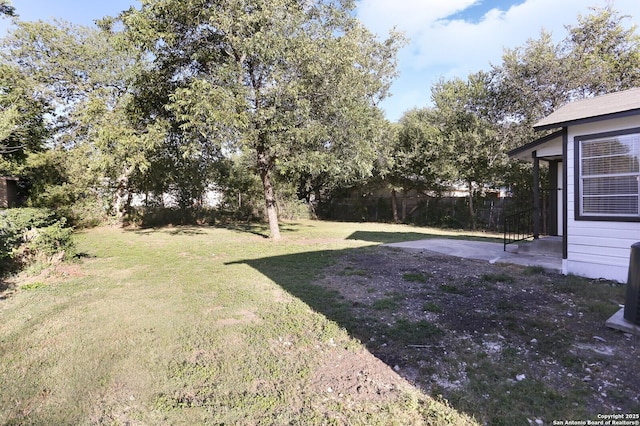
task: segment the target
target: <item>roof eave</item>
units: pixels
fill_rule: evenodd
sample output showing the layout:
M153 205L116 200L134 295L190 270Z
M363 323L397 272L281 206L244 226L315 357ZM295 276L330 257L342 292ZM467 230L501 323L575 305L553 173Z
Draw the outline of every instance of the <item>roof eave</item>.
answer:
M570 120L562 122L553 122L545 124L539 125L537 124L533 126L534 130L538 131L554 129L567 127L575 125L584 124L605 120L618 118L622 118L636 115L640 114L640 108L634 109L607 114L591 117L587 117L579 119L574 120Z
M514 149L508 152L507 153L508 157L513 158L517 157L521 153L531 150L557 138L563 136L563 129L557 131L529 143L520 147Z

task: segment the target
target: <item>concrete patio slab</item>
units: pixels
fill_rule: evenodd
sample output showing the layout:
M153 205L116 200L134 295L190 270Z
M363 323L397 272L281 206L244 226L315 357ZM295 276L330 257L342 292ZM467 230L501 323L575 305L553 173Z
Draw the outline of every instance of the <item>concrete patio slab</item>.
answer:
M464 258L488 261L490 263L499 263L514 264L528 266L538 266L543 268L548 271L561 273L562 269L562 261L561 256L557 256L528 252L523 253L505 252L503 243L464 240L444 239L426 239L422 240L384 244L384 246L400 248L410 250L429 251Z
M632 323L624 319L624 308L621 308L612 316L605 323L607 327L615 329L631 334L640 336L640 326Z

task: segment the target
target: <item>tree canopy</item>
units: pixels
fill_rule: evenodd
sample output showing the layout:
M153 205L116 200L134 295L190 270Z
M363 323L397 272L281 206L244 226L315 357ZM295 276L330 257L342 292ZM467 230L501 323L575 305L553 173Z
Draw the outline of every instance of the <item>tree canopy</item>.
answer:
M3 15L11 17L15 17L16 13L15 9L11 4L9 0L0 0L0 15Z
M84 27L61 21L20 22L9 1L0 0L0 15L11 18L11 32L2 40L0 72L0 174L19 176L32 187L30 202L56 207L92 199L122 220L129 211L134 194L145 195L146 202L162 204L163 195L172 194L180 207L197 207L212 184L237 198L237 207L247 205L242 196L261 194L272 237L279 238L277 203L296 196L308 202L359 185L379 185L394 193L414 190L433 193L462 182L469 188L469 214L474 217L473 199L479 189L505 184L506 151L536 138L531 125L567 102L640 85L640 40L634 27L610 5L580 17L558 44L547 31L517 48L505 50L501 63L463 78L443 79L431 87L432 107L408 110L397 124L386 121L378 104L387 96L396 72L396 56L405 39L393 31L385 38L374 37L356 18L354 0L142 0L141 6L98 21L98 27Z
M200 136L209 144L230 152L241 151L253 157L254 171L261 179L272 238L280 238L273 181L273 173L295 172L316 175L328 170L346 180L356 176L370 174L376 154L375 146L382 118L376 104L385 97L395 70L395 55L402 39L396 34L380 42L354 18L352 1L242 0L223 1L181 0L144 1L141 10L132 9L122 14L121 19L132 42L149 52L154 59L151 80L164 79L162 86L167 90L164 107L173 114L182 132Z
M512 49L505 49L501 63L492 67L490 71L472 73L466 78L442 79L432 87L432 108L427 112L408 111L399 122L397 159L406 158L403 148L409 140L427 154L436 146L437 157L411 155L412 162L398 161L395 170L403 177L421 171L422 176L432 181L439 179L450 184L462 181L469 190L469 212L473 222L475 215L473 204L474 189L509 184L505 180L522 174L507 165L506 151L530 142L540 136L534 134L533 124L566 103L582 98L640 86L640 45L635 26L626 27L624 21L629 18L621 15L609 5L603 8L592 8L592 13L586 16L578 16L578 25L566 27L567 35L561 42L555 43L550 33L542 31L538 39L530 39L522 46ZM411 164L407 170L399 169L400 164Z
M555 44L550 33L543 31L538 39L530 39L523 46L512 49L505 49L501 64L492 67L492 85L496 103L496 118L505 128L510 139L507 144L511 149L529 142L535 138L532 127L535 122L548 115L561 106L575 100L640 86L640 37L636 33L636 26L625 27L624 20L630 18L619 14L609 5L603 8L591 8L592 13L586 16L579 15L577 26L566 26L568 35L561 41Z

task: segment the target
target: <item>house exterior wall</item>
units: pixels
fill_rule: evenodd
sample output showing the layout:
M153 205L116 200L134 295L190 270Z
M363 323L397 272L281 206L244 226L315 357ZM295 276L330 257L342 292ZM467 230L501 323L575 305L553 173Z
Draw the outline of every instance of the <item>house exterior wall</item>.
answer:
M557 139L540 147L536 149L536 155L539 157L550 157L561 156L563 152L563 142L562 138L557 138Z
M595 221L583 220L576 220L575 189L575 166L574 137L640 127L640 116L633 116L572 126L568 127L567 142L567 161L564 165L567 170L566 182L567 194L567 257L563 265L563 272L593 278L603 278L623 282L627 282L630 254L630 246L634 243L640 241L640 222Z

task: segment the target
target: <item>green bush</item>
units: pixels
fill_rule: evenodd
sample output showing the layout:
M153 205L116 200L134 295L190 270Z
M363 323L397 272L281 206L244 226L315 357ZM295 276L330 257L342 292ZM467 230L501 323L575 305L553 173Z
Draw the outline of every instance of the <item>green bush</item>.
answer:
M305 201L294 198L280 198L278 201L278 213L280 219L294 220L301 219L308 219L312 218L312 215L309 206Z
M74 247L72 239L73 229L66 226L66 219L63 218L49 226L40 228L36 228L32 231L35 237L26 243L29 251L37 256L52 256L63 251L66 258L74 253Z
M73 229L66 226L66 218L60 218L52 211L48 209L32 208L18 208L0 211L0 270L6 271L12 268L26 264L38 259L42 260L63 252L65 257L71 257L75 252L72 237Z

